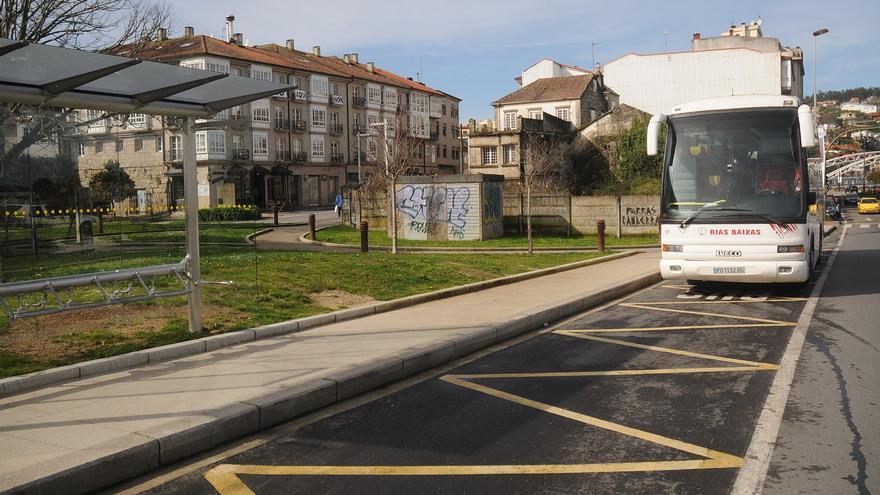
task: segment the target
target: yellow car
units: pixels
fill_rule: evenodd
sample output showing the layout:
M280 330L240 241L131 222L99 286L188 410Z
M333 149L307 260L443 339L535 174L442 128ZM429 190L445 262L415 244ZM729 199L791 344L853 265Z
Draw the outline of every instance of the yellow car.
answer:
M880 214L880 203L876 198L870 197L862 197L857 206L858 213L863 214Z

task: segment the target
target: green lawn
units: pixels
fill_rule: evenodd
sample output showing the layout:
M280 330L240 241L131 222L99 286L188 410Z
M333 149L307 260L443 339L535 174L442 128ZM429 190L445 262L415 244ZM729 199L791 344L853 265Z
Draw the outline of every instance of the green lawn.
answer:
M449 287L601 256L597 253L542 253L537 255L488 253L463 256L452 254L327 253L268 251L249 249L209 247L202 250L202 277L209 281L234 281L232 286L203 284L206 328L213 333L245 328L332 311L316 302L311 297L325 291L338 291L379 300L388 300ZM61 315L24 319L13 328L3 315L0 319L0 377L186 340L195 337L186 331L185 298L175 297L99 310L83 310ZM35 260L21 260L18 266L4 261L5 281L55 276L174 262L181 258L182 251L171 250L164 252L136 253L97 253L76 255L76 262L46 255ZM54 331L49 339L57 350L38 357L13 352L7 342L20 325ZM76 332L67 329L67 321L76 322ZM14 309L13 299L6 299Z
M476 247L495 248L527 248L527 239L525 235L505 235L504 237L482 241L426 240L427 241L398 239L398 245L406 247L451 247L472 248ZM536 235L533 239L533 246L544 248L561 248L596 247L596 235L581 235L573 236L551 235ZM318 241L331 243L359 245L360 241L360 232L354 228L340 225L321 230L315 233ZM617 238L606 231L606 245L611 247L620 246L650 245L659 243L658 235L633 235ZM371 246L391 246L391 240L385 231L369 231L369 242Z

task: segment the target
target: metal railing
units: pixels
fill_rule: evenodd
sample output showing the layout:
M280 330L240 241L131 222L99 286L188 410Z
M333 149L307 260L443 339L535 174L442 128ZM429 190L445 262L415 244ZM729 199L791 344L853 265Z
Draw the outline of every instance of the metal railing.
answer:
M232 156L233 160L246 160L250 159L250 149L232 149Z
M331 153L329 159L330 157L330 162L336 164L340 164L345 162L344 155L340 153L335 154Z
M307 125L306 121L302 120L292 120L291 123L291 130L294 132L305 132L307 129Z
M283 161L287 162L291 160L291 151L289 150L276 150L276 161Z
M275 120L274 118L274 129L279 130L286 130L290 129L290 122L292 122L288 119L280 119L276 118Z
M338 136L343 134L344 133L344 129L342 124L330 124L329 127L329 131L330 135L333 135Z
M352 106L356 108L362 108L366 107L366 98L364 97L353 97L351 98L352 104Z
M178 263L104 272L100 272L27 281L0 284L0 305L9 319L46 315L70 310L90 308L149 300L160 297L180 296L189 294L192 290L188 267L190 257L187 255ZM75 302L73 289L91 287L97 289L100 297L98 301L84 302ZM160 289L155 286L157 277L170 277L181 285L175 288ZM6 300L8 298L16 298L17 306L16 310L11 309ZM25 302L26 295L39 295L37 302ZM125 283L125 287L120 288L119 283Z
M342 96L338 95L330 95L329 98L328 96L330 105L335 106L341 106L344 104L344 100Z
M292 155L292 161L296 163L301 163L306 161L307 159L307 154L304 152L293 152Z

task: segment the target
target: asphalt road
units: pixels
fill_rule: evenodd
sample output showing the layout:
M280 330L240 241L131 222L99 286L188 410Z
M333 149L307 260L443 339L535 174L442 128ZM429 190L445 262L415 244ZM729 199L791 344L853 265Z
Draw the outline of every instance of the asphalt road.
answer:
M849 220L846 237L825 286L805 342L784 416L765 487L766 494L812 493L831 494L880 494L880 384L880 251L880 215L860 215L852 208L845 213Z
M643 493L710 494L730 492L777 367L812 287L778 287L771 290L737 286L699 290L667 281L621 301L454 364L285 425L119 488L134 493L310 494L325 493L583 493L596 494ZM880 302L876 288L880 233L879 218L871 228L851 227L834 265L806 341L766 482L766 493L878 493L877 449L880 443L877 415ZM839 234L826 239L826 249L833 247Z

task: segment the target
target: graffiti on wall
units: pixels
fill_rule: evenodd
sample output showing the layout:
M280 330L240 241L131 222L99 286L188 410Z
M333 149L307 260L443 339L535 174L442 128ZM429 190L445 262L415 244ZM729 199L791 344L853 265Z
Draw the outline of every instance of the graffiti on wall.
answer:
M621 221L622 226L650 226L658 224L657 210L657 206L626 206L623 211Z
M501 184L496 182L489 182L483 184L482 211L482 219L485 224L501 222L503 214L502 191Z
M402 217L404 228L416 234L423 234L428 238L464 239L468 222L468 213L473 208L471 190L466 186L406 185L397 190L398 211Z

